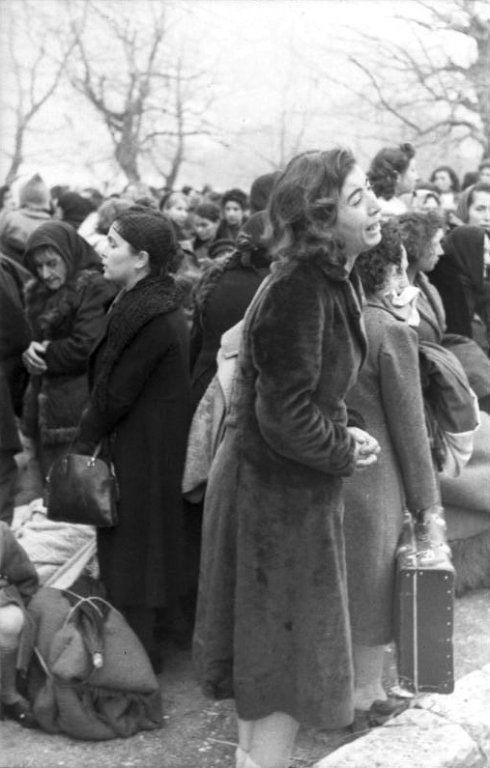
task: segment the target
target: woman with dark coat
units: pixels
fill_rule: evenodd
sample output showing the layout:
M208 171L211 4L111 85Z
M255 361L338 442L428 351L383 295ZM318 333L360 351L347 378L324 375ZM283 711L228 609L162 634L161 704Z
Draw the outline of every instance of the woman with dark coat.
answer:
M363 173L348 150L310 151L294 158L277 181L270 202L271 252L278 260L247 311L226 430L212 466L205 501L202 555L195 635L195 657L204 690L216 697L235 696L239 742L235 765L246 768L287 767L299 722L322 728L347 726L352 720L352 664L344 555L342 477L375 461L378 445L363 429L348 427L345 397L366 354L358 281L352 269L359 253L380 241L379 207Z
M420 514L439 501L425 420L418 359L418 336L392 304L392 298L407 284L406 271L407 261L396 226L392 220L382 225L382 242L359 258L356 265L366 294L367 304L363 314L368 342L368 356L357 381L347 397L348 406L363 415L371 433L379 442L381 450L377 464L368 472L348 478L345 485L345 526L349 603L354 655L355 685L355 703L359 728L374 715L396 711L397 700L388 701L382 685L384 646L392 641L394 636L393 616L396 548L402 529L404 509Z
M463 224L451 231L443 241L444 255L431 273L431 281L439 292L444 306L448 333L460 334L472 338L474 334L472 322L476 313L484 325L490 338L490 298L487 293L489 281L485 281L485 267L484 259L485 239L489 239L482 228Z
M119 525L110 529L97 529L97 544L101 576L111 602L122 612L139 637L157 667L159 661L152 641L157 608L174 609L182 588L181 558L182 542L181 483L190 410L190 387L188 369L188 332L179 289L167 271L175 255L176 245L170 222L157 214L128 211L116 219L108 234L108 249L103 259L105 277L121 289L108 315L107 328L95 348L90 363L91 397L80 426L78 449L89 454L101 440L114 466L119 485Z
M67 449L76 434L82 411L88 400L88 360L91 349L104 326L107 304L114 295L114 289L102 276L100 259L93 249L68 224L53 221L41 225L29 238L25 254L25 264L35 277L26 286L26 311L31 327L33 340L23 354L23 361L31 378L25 398L23 428L27 435L34 439L43 474L47 473L52 461Z
M195 290L195 306L191 334L191 353L192 398L195 409L216 371L216 358L223 333L241 320L258 287L269 271L270 260L262 240L264 229L265 218L262 212L251 217L241 230L235 252L224 262L212 265L202 276Z

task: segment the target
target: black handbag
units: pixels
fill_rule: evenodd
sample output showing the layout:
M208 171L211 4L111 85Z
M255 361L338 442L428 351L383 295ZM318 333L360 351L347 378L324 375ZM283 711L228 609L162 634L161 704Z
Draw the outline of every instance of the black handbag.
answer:
M44 499L48 519L61 522L91 525L98 527L112 527L118 524L117 504L118 496L117 482L113 466L98 458L101 447L99 443L92 456L69 453L55 460L50 469L46 481Z

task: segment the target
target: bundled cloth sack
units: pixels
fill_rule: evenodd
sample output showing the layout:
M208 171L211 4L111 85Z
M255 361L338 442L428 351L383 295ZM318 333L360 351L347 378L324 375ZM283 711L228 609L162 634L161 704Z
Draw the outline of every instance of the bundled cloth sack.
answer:
M437 344L420 339L419 344L420 370L427 424L434 462L438 470L450 476L456 477L470 458L473 450L474 434L480 423L478 401L469 383L468 378L461 364L452 352Z
M162 706L159 685L147 655L140 642L121 614L103 599L97 596L84 597L72 591L42 587L30 604L29 613L36 626L36 638L29 665L28 678L28 695L38 726L50 733L63 733L76 739L101 740L131 736L140 731L156 729L162 727Z

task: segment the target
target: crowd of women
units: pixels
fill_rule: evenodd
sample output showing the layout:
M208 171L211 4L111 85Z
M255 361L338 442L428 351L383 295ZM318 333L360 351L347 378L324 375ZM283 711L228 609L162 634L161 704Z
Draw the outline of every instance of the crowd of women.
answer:
M194 632L195 667L203 688L215 697L235 697L238 727L237 768L281 768L287 766L299 725L363 728L400 710L401 702L388 695L382 684L384 647L392 641L396 550L406 509L426 528L433 547L447 549L441 510L451 511L457 528L453 548L460 593L469 586L488 586L488 508L475 495L481 456L490 453L490 161L484 161L463 192L450 166L437 167L427 182L418 180L414 147L404 144L379 150L366 174L348 149L303 152L282 171L257 178L248 196L240 189L199 194L190 188L158 196L136 186L105 200L93 190L48 189L37 174L20 190L18 207L12 206L4 186L0 219L1 360L1 528L6 541L13 512L19 435L32 439L43 476L55 458L69 450L90 455L96 450L114 465L119 487L119 525L96 531L100 577L109 598L136 633L158 672L161 630ZM12 595L13 579L7 575L10 592L0 585L0 662L3 668L25 626L25 607L33 590ZM439 358L461 386L451 435L438 419L431 373ZM210 428L218 435L199 486L181 486L201 451L191 444ZM1 694L7 716L29 723L29 704L11 687ZM223 359L230 365L232 382L217 420L216 393ZM235 327L233 350L219 345ZM479 573L465 573L468 559Z

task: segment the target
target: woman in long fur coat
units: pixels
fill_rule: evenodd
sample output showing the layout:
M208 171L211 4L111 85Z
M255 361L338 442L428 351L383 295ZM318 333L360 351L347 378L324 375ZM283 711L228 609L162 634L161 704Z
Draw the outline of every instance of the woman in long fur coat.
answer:
M196 660L203 689L217 697L235 696L240 744L236 756L238 768L280 768L287 765L299 723L326 728L347 725L352 721L352 665L344 554L342 477L376 461L377 442L360 428L348 426L345 395L354 382L366 351L358 280L352 270L357 255L380 241L379 207L364 174L348 150L303 153L292 160L275 185L270 204L271 252L277 260L246 314L236 379L224 438L213 463L205 503L201 570L194 643Z

